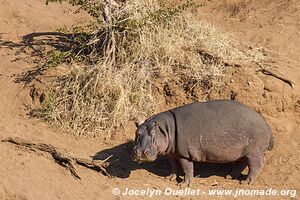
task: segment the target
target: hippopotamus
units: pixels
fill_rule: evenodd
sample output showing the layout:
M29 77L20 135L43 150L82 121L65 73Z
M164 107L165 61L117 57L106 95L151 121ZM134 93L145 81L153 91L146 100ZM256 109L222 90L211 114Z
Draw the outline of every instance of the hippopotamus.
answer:
M135 143L133 149L133 156L136 162L145 162L154 161L158 156L167 155L171 168L170 180L176 180L180 164L184 174L184 180L179 184L187 186L191 185L194 174L193 162L202 162L223 163L234 162L238 160L245 160L249 170L246 180L242 181L249 184L255 180L263 168L263 160L264 152L273 148L274 141L272 131L263 117L251 108L237 101L231 100L213 100L215 101L198 102L182 106L154 115L143 122L136 124L137 128L136 132Z

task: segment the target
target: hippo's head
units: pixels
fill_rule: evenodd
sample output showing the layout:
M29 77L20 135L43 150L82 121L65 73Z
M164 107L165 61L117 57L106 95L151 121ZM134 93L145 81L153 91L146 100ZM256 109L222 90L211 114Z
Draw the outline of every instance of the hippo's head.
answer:
M168 137L165 131L161 128L159 123L151 120L152 121L147 121L141 124L136 124L137 128L136 133L135 142L134 146L133 151L134 160L138 162L147 162L154 161L157 157L158 155L163 154L166 150L168 146Z

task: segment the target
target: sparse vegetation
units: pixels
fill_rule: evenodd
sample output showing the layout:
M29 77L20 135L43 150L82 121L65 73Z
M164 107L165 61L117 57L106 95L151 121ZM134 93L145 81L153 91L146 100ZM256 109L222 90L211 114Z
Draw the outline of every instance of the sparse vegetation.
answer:
M204 81L209 83L209 87L204 87L203 90L209 91L221 84L226 64L232 61L255 61L262 59L263 55L259 50L251 49L244 49L230 39L207 22L196 20L191 13L191 9L196 9L197 5L191 2L185 2L173 7L164 0L129 0L124 2L106 1L96 3L88 0L69 0L74 5L79 5L94 17L96 22L89 34L84 37L80 34L73 38L72 42L76 41L75 45L71 46L70 52L63 54L63 60L60 53L57 53L59 59L55 61L55 65L64 60L67 55L72 56L71 71L58 79L54 95L51 99L51 103L45 104L48 118L66 129L79 135L84 134L95 135L104 130L110 135L117 128L138 117L146 117L154 113L163 96L155 93L154 84L161 80L172 80L183 86L192 81L195 87ZM81 57L77 62L76 57Z

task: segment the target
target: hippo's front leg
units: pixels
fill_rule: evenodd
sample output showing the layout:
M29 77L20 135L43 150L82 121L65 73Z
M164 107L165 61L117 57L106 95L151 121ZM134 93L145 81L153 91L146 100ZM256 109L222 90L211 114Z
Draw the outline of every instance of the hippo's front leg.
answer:
M176 180L179 168L179 166L177 158L173 155L168 155L168 159L171 167L171 174L168 176L166 178L172 181Z
M193 161L190 161L185 158L180 157L178 160L183 170L185 175L184 177L184 181L179 184L181 186L190 186L192 182L194 171L193 165Z

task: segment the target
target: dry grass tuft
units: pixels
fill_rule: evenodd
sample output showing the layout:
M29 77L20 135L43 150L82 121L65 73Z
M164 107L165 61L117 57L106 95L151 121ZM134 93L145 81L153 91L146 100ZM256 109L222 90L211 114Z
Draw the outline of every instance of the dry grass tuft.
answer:
M70 72L58 80L53 100L49 114L49 118L64 128L80 135L95 135L103 130L107 131L109 136L116 129L134 119L142 116L146 117L154 113L158 104L161 100L153 94L153 83L159 78L173 79L182 84L192 80L196 83L206 80L212 83L208 91L220 83L224 75L225 63L238 60L247 61L257 61L264 56L257 50L242 49L239 45L230 40L226 34L221 33L214 27L206 22L197 20L185 10L197 6L189 2L172 7L164 0L130 0L123 3L112 2L112 4L102 3L100 7L103 12L104 18L85 45L90 45L92 50L90 55L96 56L97 61L93 65L73 64Z

